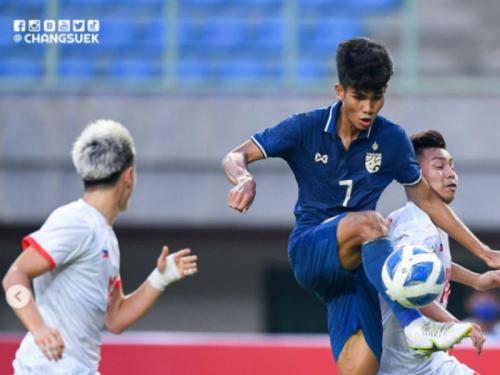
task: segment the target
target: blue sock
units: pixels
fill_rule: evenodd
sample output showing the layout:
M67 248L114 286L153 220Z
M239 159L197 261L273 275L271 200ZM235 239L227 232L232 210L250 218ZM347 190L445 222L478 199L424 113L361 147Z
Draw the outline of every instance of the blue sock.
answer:
M407 326L416 319L423 315L416 309L409 309L402 306L392 300L387 296L381 275L383 266L386 259L393 251L392 243L388 237L382 237L366 243L362 245L362 263L367 277L372 284L382 296L389 306L399 321L403 328Z

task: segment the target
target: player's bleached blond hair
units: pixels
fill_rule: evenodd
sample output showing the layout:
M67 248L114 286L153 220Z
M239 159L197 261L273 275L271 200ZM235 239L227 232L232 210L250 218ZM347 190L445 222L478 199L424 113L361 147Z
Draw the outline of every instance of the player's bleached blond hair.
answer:
M78 174L81 176L85 183L109 183L114 181L122 171L133 163L135 153L134 142L128 130L121 124L112 120L100 119L89 124L83 131L74 143L72 151L72 160Z

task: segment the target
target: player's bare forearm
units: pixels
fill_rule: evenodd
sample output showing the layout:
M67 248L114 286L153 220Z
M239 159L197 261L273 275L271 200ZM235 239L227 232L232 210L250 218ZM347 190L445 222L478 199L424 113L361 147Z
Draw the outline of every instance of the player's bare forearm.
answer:
M124 296L122 287L113 291L110 299L106 316L105 327L111 332L119 334L135 323L148 312L162 294L162 291L152 287L149 282L145 281L139 288L129 295Z
M223 160L222 166L229 181L235 186L230 191L228 197L228 206L240 212L245 212L251 205L255 196L256 185L252 175L247 169L248 164L264 158L261 150L257 147L253 141L249 140L227 154Z
M44 326L45 324L33 298L33 295L31 287L31 280L28 275L18 268L17 266L13 265L6 274L3 280L3 287L6 294L13 294L8 292L9 291L15 290L14 295L7 297L15 314L26 328L29 332L34 332Z
M164 288L171 283L181 279L187 276L196 274L198 270L197 260L197 256L191 254L191 249L183 249L169 255L169 248L165 245L157 261L157 267L144 283L134 292L124 297L123 289L121 285L112 291L108 304L105 321L105 326L109 331L119 334L132 325L148 312L163 292Z
M23 251L13 263L6 274L2 283L5 293L8 293L9 290L17 290L17 297L14 303L13 310L28 331L33 332L45 325L33 297L33 293L31 287L31 283L32 279L49 271L50 266L46 259L41 256L33 247L29 247Z
M64 348L64 343L62 337L56 328L47 326L44 321L39 311L36 303L33 297L31 286L32 279L49 271L50 265L47 260L38 253L34 248L30 246L24 251L19 256L12 265L5 276L2 283L8 300L16 315L27 329L32 333L35 342L43 353L48 359L57 361L61 358Z
M441 200L429 187L424 178L422 178L421 182L414 186L410 186L406 187L406 192L410 200L412 201L428 214L432 221L471 252L486 262L489 266L497 268L500 267L500 253L492 250L478 239L457 216L450 207Z
M462 266L452 262L452 269L451 280L471 287L479 291L484 291L489 290L500 287L500 270L490 271L486 272L482 274L479 274L467 269Z
M440 322L458 322L458 319L435 301L419 309L425 316L433 320Z
M474 288L477 283L478 279L480 275L459 265L455 263L452 263L451 280Z

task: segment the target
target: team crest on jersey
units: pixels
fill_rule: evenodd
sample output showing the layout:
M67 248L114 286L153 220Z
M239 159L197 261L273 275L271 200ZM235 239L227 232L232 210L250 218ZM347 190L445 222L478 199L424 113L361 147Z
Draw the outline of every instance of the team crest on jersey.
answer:
M379 171L381 167L382 161L382 154L380 153L367 153L365 159L365 166L368 172L371 173L375 173Z

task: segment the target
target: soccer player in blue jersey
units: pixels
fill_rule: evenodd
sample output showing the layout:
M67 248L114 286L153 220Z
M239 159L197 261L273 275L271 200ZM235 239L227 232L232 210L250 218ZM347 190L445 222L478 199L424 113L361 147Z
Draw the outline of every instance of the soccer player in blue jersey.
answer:
M288 163L298 183L299 195L295 208L296 226L290 236L288 247L290 264L296 279L300 285L316 294L326 305L332 350L341 374L376 374L381 353L382 332L378 293L386 300L403 328L410 347L422 351L445 350L469 334L472 327L467 323L446 324L429 321L416 310L404 308L387 298L381 278L381 269L386 258L393 250L384 218L374 210L381 194L393 179L404 185L409 198L425 211L434 222L492 267L498 267L500 263L499 252L492 250L477 239L442 201L429 188L421 173L408 137L402 128L378 115L383 106L386 88L393 71L391 58L382 44L365 38L356 38L341 43L337 50L337 67L339 82L334 86L338 101L332 106L294 115L274 126L256 134L249 140L233 150L223 159L223 169L233 186L228 197L229 206L244 213L250 206L255 196L255 182L247 167L250 162L270 157L281 157Z

